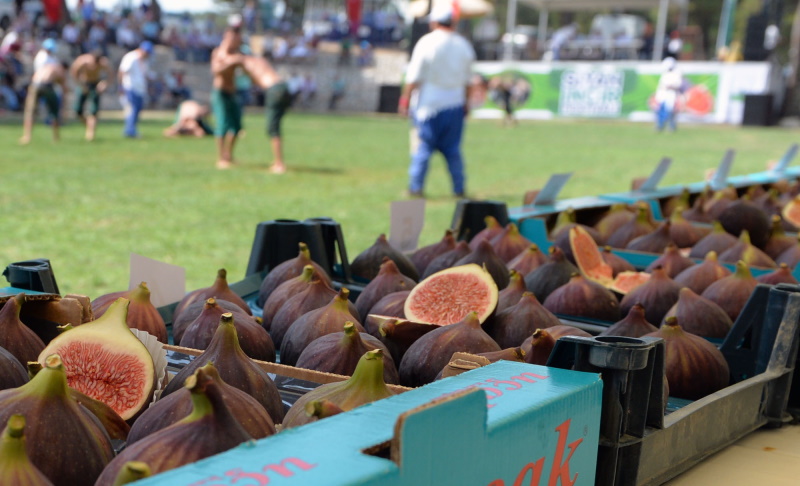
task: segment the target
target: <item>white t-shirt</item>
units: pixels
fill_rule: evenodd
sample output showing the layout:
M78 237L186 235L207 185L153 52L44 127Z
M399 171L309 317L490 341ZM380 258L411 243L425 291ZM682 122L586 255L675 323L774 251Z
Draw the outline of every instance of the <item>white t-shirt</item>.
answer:
M119 70L122 74L122 85L123 89L132 91L143 96L147 91L147 86L146 75L148 68L147 62L141 58L138 50L133 50L123 56L120 63Z
M472 74L471 65L475 58L475 52L467 40L454 32L441 29L436 29L421 38L414 49L406 73L405 82L410 83L418 83L420 86L413 101L415 117L421 120L429 118L444 110L463 106L466 102L465 88L470 84Z
M40 49L34 58L33 65L34 72L38 71L43 67L48 64L55 64L59 63L58 58L44 49Z

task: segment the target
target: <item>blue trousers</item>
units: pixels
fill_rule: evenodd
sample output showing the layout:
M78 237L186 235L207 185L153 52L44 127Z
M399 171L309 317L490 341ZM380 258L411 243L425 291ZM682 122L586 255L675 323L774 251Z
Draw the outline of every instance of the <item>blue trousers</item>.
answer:
M420 145L412 156L409 171L409 190L413 192L421 192L423 188L428 169L429 161L434 152L438 150L445 157L452 182L453 193L460 195L464 193L465 187L465 181L464 166L460 146L464 125L464 107L458 107L439 112L434 116L425 120L415 120Z
M130 106L125 121L124 136L129 137L134 137L138 136L137 127L139 116L144 104L144 96L129 90L125 92L127 100Z
M670 106L666 103L663 102L659 104L658 109L656 113L657 123L657 130L662 131L667 124L669 131L676 131L676 114L674 108Z

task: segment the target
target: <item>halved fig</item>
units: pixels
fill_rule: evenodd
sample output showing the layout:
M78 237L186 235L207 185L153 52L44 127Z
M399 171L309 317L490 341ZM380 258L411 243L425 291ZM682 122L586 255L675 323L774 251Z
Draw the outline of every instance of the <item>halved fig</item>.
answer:
M126 323L129 301L119 297L97 320L72 328L53 339L39 356L38 361L44 365L47 357L57 353L62 359L69 386L109 406L125 420L132 418L148 404L154 392L156 375L153 360L147 348L132 332Z
M405 316L408 320L443 325L455 324L471 312L476 312L479 320L482 324L494 311L497 304L499 291L495 281L487 271L476 264L467 264L437 272L416 285L411 291L404 305Z

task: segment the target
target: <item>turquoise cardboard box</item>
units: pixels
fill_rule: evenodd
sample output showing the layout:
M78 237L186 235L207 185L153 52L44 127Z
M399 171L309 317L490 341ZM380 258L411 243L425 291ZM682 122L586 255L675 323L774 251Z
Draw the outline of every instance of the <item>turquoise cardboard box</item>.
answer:
M594 485L597 460L602 386L600 375L511 362L499 362L400 394L312 424L284 431L274 436L240 446L225 453L137 482L141 486L165 485L178 486L380 485L385 486L460 485L500 486L523 485Z

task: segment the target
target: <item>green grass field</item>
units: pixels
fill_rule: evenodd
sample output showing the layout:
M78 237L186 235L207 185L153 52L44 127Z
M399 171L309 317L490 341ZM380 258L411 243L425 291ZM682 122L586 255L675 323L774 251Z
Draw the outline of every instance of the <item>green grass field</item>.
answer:
M285 153L290 172L279 177L265 172L271 158L261 116L252 115L246 118L247 133L237 148L239 167L225 172L214 169L215 147L213 139L164 139L160 135L170 118L146 120L142 125L142 140L122 140L120 121L101 122L95 143L83 142L83 126L73 123L64 128L61 143L52 143L48 127L37 125L31 146L17 146L21 130L17 121L0 122L0 201L4 213L0 220L0 268L14 261L42 257L51 259L61 291L94 296L127 288L129 254L133 252L187 268L187 289L210 285L218 268L227 267L232 282L243 278L257 222L281 218L333 217L342 225L351 259L383 232L388 232L390 202L404 198L408 160L408 123L401 118L370 116L328 116L294 113L285 119ZM692 182L702 179L705 169L716 166L727 148L737 149L733 174L763 170L768 160L778 158L799 134L789 129L715 126L684 126L676 134L655 134L650 125L599 121L525 122L514 128L501 128L497 122L471 120L465 138L469 197L500 200L512 206L520 205L525 191L540 187L552 173L575 171L562 196L592 195L628 189L631 178L647 175L662 156L672 156L674 164L664 183ZM436 241L450 224L455 205L443 159L435 158L428 176L426 218L421 245Z

